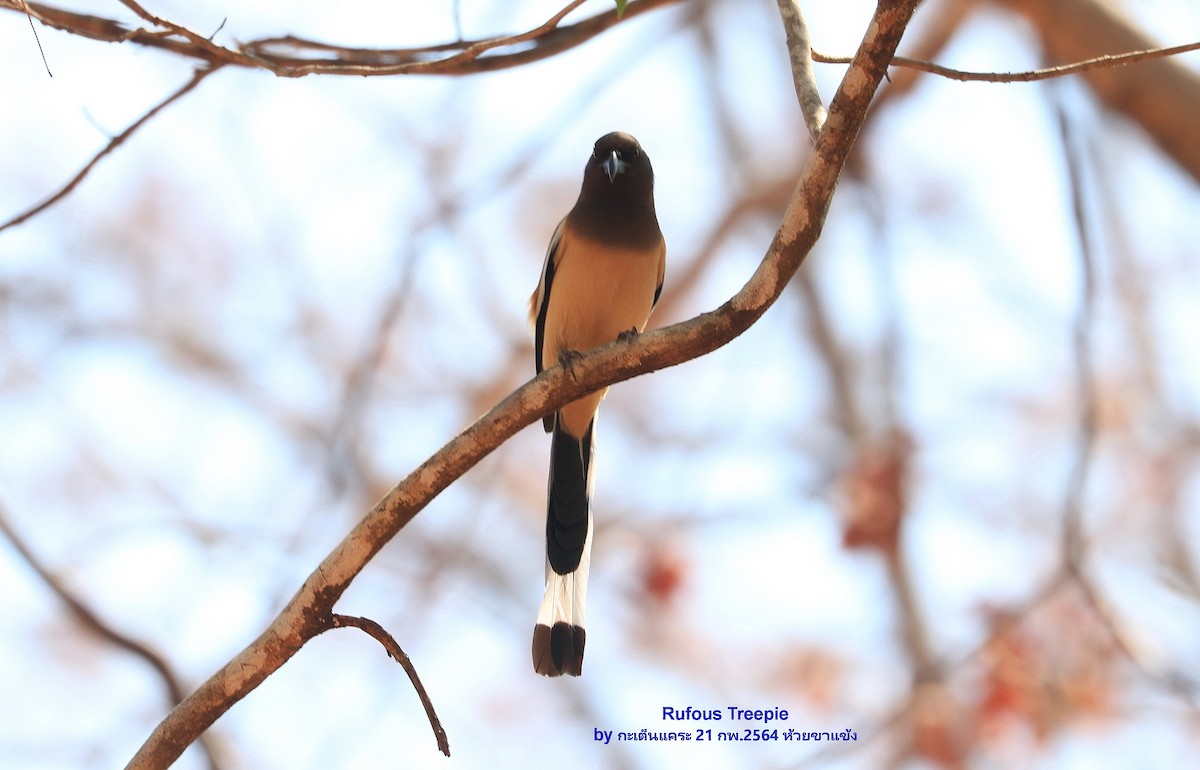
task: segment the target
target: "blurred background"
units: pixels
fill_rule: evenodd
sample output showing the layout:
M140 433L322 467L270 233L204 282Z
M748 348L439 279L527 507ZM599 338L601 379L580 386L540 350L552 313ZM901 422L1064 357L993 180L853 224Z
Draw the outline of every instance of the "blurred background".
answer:
M453 759L442 759L409 680L372 640L353 630L323 634L220 720L178 768L538 767L568 761L576 768L1173 767L1200 748L1200 580L1196 567L1200 496L1200 191L1178 148L1195 143L1198 53L1161 63L1037 83L965 83L893 69L838 189L823 237L782 299L745 335L705 358L615 386L600 412L587 667L579 681L535 676L528 646L543 585L543 516L549 441L538 425L525 429L442 494L375 559L337 606L383 624L412 658L449 735ZM635 133L653 159L669 272L653 326L712 310L741 287L763 255L811 146L795 100L778 12L770 1L684 0L634 17L579 47L528 66L468 77L279 77L227 66L146 123L56 206L0 234L0 755L6 768L122 767L172 705L170 679L188 693L255 637L321 559L391 485L534 373L526 307L553 227L574 201L593 140L614 128ZM1 13L0 224L54 193L114 137L191 77L195 62L155 49L94 41L37 25L51 79L23 13ZM932 0L921 5L900 51L970 71L1013 72L1115 51L1111 29L1138 28L1157 46L1200 39L1200 8L1188 0L1096 3ZM289 33L347 46L416 46L530 30L558 10L560 0L205 4L157 0L147 10L228 44ZM664 723L662 707L787 709L786 729L857 733L851 742L596 743L594 730L740 729L757 723ZM851 55L875 5L865 0L803 2L815 49ZM73 0L70 9L139 26L129 9L111 0ZM815 65L827 101L845 67ZM611 2L592 0L566 23L611 10Z

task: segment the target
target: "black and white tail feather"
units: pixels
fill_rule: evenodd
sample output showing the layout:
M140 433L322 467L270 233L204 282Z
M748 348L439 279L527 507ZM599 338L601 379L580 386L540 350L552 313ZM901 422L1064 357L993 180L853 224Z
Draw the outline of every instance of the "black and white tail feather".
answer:
M532 654L536 672L548 676L581 675L586 635L585 626L586 592L589 572L593 527L591 508L593 441L595 421L590 424L582 440L578 440L559 427L556 420L552 436L546 535L546 587L535 625Z

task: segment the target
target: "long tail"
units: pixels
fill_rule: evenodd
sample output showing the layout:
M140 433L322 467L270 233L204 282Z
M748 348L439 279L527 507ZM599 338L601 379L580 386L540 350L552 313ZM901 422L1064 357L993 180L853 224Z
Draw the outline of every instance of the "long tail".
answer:
M592 536L592 522L590 506L594 418L581 438L574 437L556 421L552 437L546 536L546 589L537 617L532 646L533 661L536 672L547 676L580 675L586 638L584 622Z

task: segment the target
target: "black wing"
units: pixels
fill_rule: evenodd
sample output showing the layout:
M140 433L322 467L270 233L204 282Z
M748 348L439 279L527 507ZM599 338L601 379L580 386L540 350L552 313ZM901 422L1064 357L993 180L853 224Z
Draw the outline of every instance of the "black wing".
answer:
M543 371L543 353L545 341L545 325L553 279L557 261L557 253L561 242L565 218L556 228L548 247L536 297L537 305L534 323L535 347L535 368L537 375ZM553 427L554 415L543 417L544 430L549 433Z

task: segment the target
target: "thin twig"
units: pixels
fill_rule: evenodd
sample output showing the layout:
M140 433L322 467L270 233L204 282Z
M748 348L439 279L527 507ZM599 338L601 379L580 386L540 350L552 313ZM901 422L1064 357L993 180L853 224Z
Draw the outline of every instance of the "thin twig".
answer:
M1060 104L1056 112L1067 168L1072 210L1078 235L1078 254L1080 278L1080 294L1072 331L1074 361L1076 369L1076 388L1080 403L1074 464L1071 470L1063 505L1063 560L1069 571L1082 571L1084 555L1084 538L1082 530L1082 509L1088 473L1096 439L1098 412L1093 355L1092 331L1095 321L1096 293L1096 270L1094 250L1084 197L1083 163L1073 141L1070 124Z
M929 637L929 627L922 612L917 591L902 544L897 547L883 552L888 578L888 585L895 601L900 633L912 671L914 692L917 687L937 678L938 672ZM892 451L904 452L903 447Z
M446 756L450 757L450 752L447 735L411 660L391 635L376 622L367 618L337 614L332 614L330 628L342 628L351 627L360 629L380 643L391 657L402 666L409 677L421 701L431 725L440 751Z
M914 29L906 42L908 58L926 61L936 60L959 32L964 22L977 8L983 0L942 0L936 3L927 3L923 11L923 20L919 29ZM890 73L887 85L881 92L877 100L875 112L879 113L882 102L893 100L909 92L921 76L921 71L907 68L898 68L895 72Z
M236 62L244 58L243 55L212 42L212 38L216 33L210 36L203 36L175 23L157 16L147 11L134 0L118 0L124 5L129 8L141 18L161 28L168 33L177 35L207 54L210 61L228 63Z
M797 0L777 0L779 9L785 30L794 84L801 110L813 141L815 142L827 118L827 110L822 101L813 70L810 40L806 24Z
M1200 704L1200 681L1184 669L1152 655L1139 640L1135 632L1128 630L1115 609L1089 577L1082 570L1074 573L1074 581L1100 624L1107 632L1118 650L1146 678L1182 698L1194 707Z
M464 44L457 52L443 58L427 59L423 50L418 49L410 52L406 60L392 64L370 63L347 63L323 61L285 64L283 59L270 56L262 44L249 44L243 47L243 51L256 61L279 75L289 77L299 77L314 73L364 75L427 74L456 71L462 66L476 61L485 53L491 50L536 40L556 31L563 18L587 0L572 0L540 26L516 35L496 37Z
M855 392L856 374L854 364L836 333L833 321L828 311L824 294L818 285L814 270L806 270L797 275L794 286L800 297L800 303L810 342L814 347L828 381L832 403L832 418L841 430L848 444L854 446L866 441L868 432L866 419Z
M10 522L7 510L0 504L0 532L21 558L70 611L77 621L106 642L146 662L155 672L166 688L171 704L176 705L185 698L187 691L186 687L163 656L148 645L115 629L71 591L34 553L32 549L16 531ZM210 744L210 740L201 740L201 746L211 770L220 770L215 747Z
M572 0L540 26L520 34L479 42L469 46L459 53L436 63L440 65L447 65L462 61L474 60L487 51L495 48L513 45L535 39L557 28L560 22L571 12L583 4L587 0Z
M1067 165L1073 213L1079 238L1081 292L1073 332L1078 392L1081 400L1075 462L1069 478L1063 513L1062 555L1064 571L1073 578L1094 613L1125 657L1150 679L1160 683L1195 704L1200 697L1200 682L1182 670L1151 658L1130 632L1089 574L1082 519L1082 512L1087 476L1098 430L1098 402L1092 351L1092 331L1095 321L1096 289L1096 264L1088 210L1084 200L1083 157L1064 109L1059 102L1056 112Z
M53 205L74 190L101 160L120 146L134 133L162 110L192 90L205 78L221 65L214 65L197 69L189 81L143 115L126 129L116 136L81 169L69 182L47 199L0 225L0 231L19 225Z
M49 77L54 77L49 67L48 62L34 23L33 17L28 7L26 0L20 0L23 9L31 27L31 31L33 35L45 68Z
M377 75L435 73L477 60L485 53L496 48L507 47L538 39L556 30L563 19L587 0L572 0L541 25L525 32L509 36L496 37L464 44L461 49L447 57L429 60L422 57L393 64L346 64L335 62L322 61L288 65L268 55L264 46L252 44L242 46L243 53L253 60L281 76L298 77L316 73L330 74Z
M460 41L464 39L461 11L461 0L453 0L452 7L452 16L456 39Z
M931 62L899 56L893 57L891 65L915 69L959 81L972 81L998 83L1029 82L1061 77L1091 70L1123 66L1143 61L1165 58L1200 49L1200 41L1176 46L1146 49L1119 54L1103 55L1072 63L1028 71L1004 73L966 71L950 68ZM812 59L820 63L845 64L850 63L850 58L828 56L812 50Z

